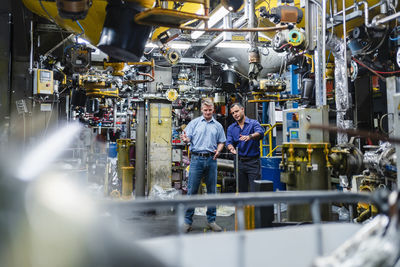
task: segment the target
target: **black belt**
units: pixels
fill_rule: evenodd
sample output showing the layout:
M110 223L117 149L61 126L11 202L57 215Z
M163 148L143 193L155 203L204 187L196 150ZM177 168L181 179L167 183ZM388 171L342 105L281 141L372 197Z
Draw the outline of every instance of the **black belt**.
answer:
M214 156L214 153L210 152L203 152L205 153L197 152L191 152L193 156L194 155L203 157L207 157Z
M239 161L249 161L257 159L259 159L259 156L249 157L247 157L239 156Z

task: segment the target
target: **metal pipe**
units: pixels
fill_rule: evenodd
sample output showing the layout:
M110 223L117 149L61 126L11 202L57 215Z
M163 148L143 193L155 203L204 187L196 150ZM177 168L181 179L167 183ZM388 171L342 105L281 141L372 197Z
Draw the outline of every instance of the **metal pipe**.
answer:
M127 139L131 139L131 120L132 122L131 114L127 114L126 119L126 137Z
M29 74L32 74L33 70L33 64L34 48L34 42L33 37L34 39L33 24L33 20L31 20L30 25L30 57L29 70Z
M374 25L379 25L390 21L399 17L400 17L400 12L397 12L397 13L390 15L381 19L376 21L373 25L376 26Z
M318 225L316 229L316 244L317 254L318 256L322 256L323 252L322 231L321 226L320 227L321 219L320 208L320 204L318 200L314 200L311 205L311 214L312 212L313 223L319 224Z
M12 110L11 106L13 90L12 89L12 78L13 58L13 22L12 13L8 13L9 35L9 47L8 68L8 105L8 117L9 121L8 132L8 137L10 137L11 131L11 114Z
M135 164L135 177L136 175L135 184L135 197L145 197L145 147L146 149L145 142L145 106L144 102L138 102L137 118L136 137L135 149L136 153Z
M117 128L117 103L115 100L113 108L113 125L114 129L113 131L115 135ZM101 132L100 133L101 135Z
M197 53L196 57L203 57L206 52L217 45L218 44L222 42L224 37L224 33L221 33L216 37L205 47ZM243 26L246 23L248 18L247 19L248 8L246 4L245 7L245 14L232 24L234 28L239 28Z
M362 1L357 4L359 5L364 5L364 23L367 28L369 28L373 26L370 22L369 24L369 13L368 2L364 1ZM344 15L344 22L342 23L345 23L345 12ZM345 24L344 27L345 29Z
M248 17L248 28L254 28L256 27L255 20L255 0L249 0ZM249 42L251 47L255 47L258 35L257 36L257 32L250 32L249 37L250 35L250 40Z
M326 22L326 9L327 9L325 0L322 0L322 76L323 104L324 106L327 105L326 86L326 38L327 25Z
M372 194L363 192L357 193L334 191L278 191L276 192L271 192L243 193L239 194L231 193L206 195L180 196L174 199L166 200L160 200L136 199L123 202L105 201L103 203L103 208L112 208L119 207L122 211L125 207L130 211L148 209L176 207L181 204L183 204L187 207L222 205L238 206L249 205L263 206L272 205L275 203L300 204L311 203L318 198L320 204L340 201L342 203L359 203L357 202L373 203Z
M47 59L48 56L59 47L69 40L71 39L73 39L71 38L75 36L75 34L70 34L69 36L64 39L56 45L43 55L42 60L41 58L41 62L42 62Z

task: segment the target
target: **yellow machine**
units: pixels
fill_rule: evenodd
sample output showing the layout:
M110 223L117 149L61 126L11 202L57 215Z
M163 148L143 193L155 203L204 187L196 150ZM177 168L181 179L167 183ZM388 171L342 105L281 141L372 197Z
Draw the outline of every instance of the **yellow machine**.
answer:
M53 71L44 69L34 69L34 87L33 85L34 94L53 94L54 88Z

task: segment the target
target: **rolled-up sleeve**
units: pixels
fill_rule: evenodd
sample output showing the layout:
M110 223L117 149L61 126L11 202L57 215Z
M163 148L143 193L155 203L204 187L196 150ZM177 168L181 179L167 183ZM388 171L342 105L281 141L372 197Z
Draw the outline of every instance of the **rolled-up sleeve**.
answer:
M227 130L227 135L226 146L230 145L234 145L233 143L234 139L233 141L232 130L232 126L229 126Z
M255 121L254 126L254 132L260 133L261 137L264 137L265 130L260 124L258 121Z

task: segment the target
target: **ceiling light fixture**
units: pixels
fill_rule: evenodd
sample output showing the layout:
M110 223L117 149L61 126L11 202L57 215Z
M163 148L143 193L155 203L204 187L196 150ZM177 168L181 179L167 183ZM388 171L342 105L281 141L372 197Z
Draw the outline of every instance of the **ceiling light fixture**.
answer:
M210 28L212 27L219 22L222 18L226 16L229 12L225 7L221 6L217 7L219 8L214 9L214 10L210 15L210 17L208 21L208 27ZM193 39L197 39L202 35L204 34L204 31L193 31L191 34L191 38ZM201 22L198 26L197 28L202 29L204 29L205 25L204 22Z

